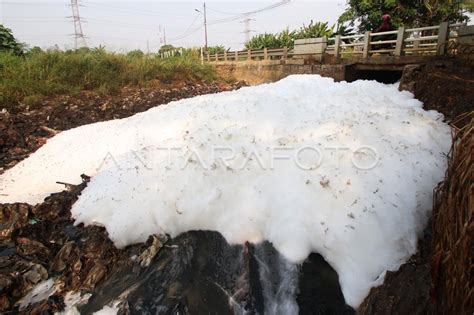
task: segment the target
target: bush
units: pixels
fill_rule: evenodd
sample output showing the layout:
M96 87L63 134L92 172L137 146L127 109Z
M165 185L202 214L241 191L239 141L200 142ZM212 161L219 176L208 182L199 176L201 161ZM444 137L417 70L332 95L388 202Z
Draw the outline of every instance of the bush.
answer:
M0 105L4 106L11 105L27 100L29 102L43 96L59 94L73 93L84 90L94 90L108 93L116 91L123 86L145 84L151 80L169 81L176 78L189 80L210 81L216 79L217 75L211 66L202 64L195 54L189 53L177 57L162 59L155 55L148 56L135 52L126 55L106 52L104 47L93 49L81 48L83 49L66 51L54 50L42 51L38 49L27 53L23 56L17 56L12 53L0 52Z

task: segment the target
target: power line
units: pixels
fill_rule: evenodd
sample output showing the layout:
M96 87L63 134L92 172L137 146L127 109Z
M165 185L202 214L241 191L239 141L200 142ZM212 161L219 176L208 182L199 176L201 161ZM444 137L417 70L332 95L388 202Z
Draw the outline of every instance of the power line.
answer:
M101 25L112 26L115 28L122 28L131 29L129 28L136 29L153 31L153 29L151 28L146 28L138 26L128 25L118 25L110 23L98 22L90 21L86 21L87 24L92 24Z
M35 22L53 22L64 21L64 18L60 18L56 17L52 18L36 18L32 17L30 18L26 17L23 17L19 18L3 18L3 20L7 21L11 21L16 22L14 21Z
M281 6L289 4L292 0L284 0L274 4L255 10L242 13L233 15L234 16L218 20L207 22L211 25L235 21L243 18L244 19L240 22L245 24L243 33L245 34L245 38L246 42L250 42L250 34L255 31L250 29L250 22L255 20L249 17L252 15L263 12L277 8ZM229 12L225 12L221 11L221 13L228 14L233 14ZM216 12L217 10L212 9Z
M228 15L240 15L243 13L234 13L222 11L211 8L207 8L210 10L217 13Z
M262 12L276 8L290 3L292 0L284 0L277 3L255 10L247 12L241 13L233 13L225 12L225 14L234 15L231 17L215 20L207 22L208 25L212 25L231 22L241 20L243 17L243 21L245 24L245 28L244 32L246 35L247 41L250 40L250 33L255 31L250 29L250 23L253 19L250 18L250 15ZM203 28L203 25L193 29L190 28L194 25L196 18L188 27L186 31L175 37L171 38L171 40L176 41L187 37L195 33ZM219 10L211 9L214 11L218 11Z
M116 27L130 28L134 28L148 30L156 30L156 28L152 25L139 24L131 23L125 23L121 21L102 20L96 19L87 19L81 18L81 22L84 23L91 24L108 25ZM29 22L50 23L55 23L59 22L64 21L64 18L5 18L4 21L17 22Z
M111 36L107 35L97 35L91 34L87 36L89 37L88 38L94 39L98 38L107 40L108 39L116 39L120 40L129 41L141 42L144 40L140 39L129 37Z
M8 2L0 1L0 4L15 5L27 5L29 6L37 3L31 2ZM36 4L40 4L42 6L59 6L63 7L64 5L63 3L51 2L50 3L46 2L41 2Z
M230 17L216 20L207 22L210 25L224 23L239 20L243 18L247 18L250 15L259 13L273 9L277 8L284 5L291 3L291 0L285 0L281 1L278 1L280 2L255 10L246 12Z
M145 16L160 17L164 17L165 15L169 15L173 13L163 11L159 12L146 10L142 10L134 8L130 8L118 7L114 5L87 1L86 3L88 7L98 9L100 10L115 11L123 13L139 15ZM186 16L179 15L175 15L173 14L174 17L184 17Z
M170 40L174 41L182 39L187 37L195 33L203 28L203 25L200 26L192 30L187 33L177 37L171 38Z
M188 33L194 25L199 17L201 15L197 14L196 15L195 17L189 26L187 27L185 31L173 38L170 38L170 40L174 40L180 38L185 38L181 36L185 35L186 38L189 34ZM199 28L200 30L200 27Z
M86 37L83 31L83 23L87 23L103 25L110 25L116 27L144 29L145 30L157 30L151 25L125 22L114 20L113 15L111 20L95 19L92 18L84 20L79 13L79 7L85 7L77 0L70 0L70 5L73 13L72 20L74 24L74 31L75 47L86 46ZM229 15L229 17L215 19L207 22L208 25L216 25L222 23L226 23L241 20L245 25L245 31L247 42L250 37L250 33L254 32L250 27L250 22L255 20L251 19L251 15L274 9L291 3L291 0L283 0L264 7L246 12L239 12L231 13L210 8L211 11ZM120 11L129 14L135 14L144 16L163 17L163 12L143 10L132 8L118 7L113 4L105 4L92 1L82 1L82 4L87 4L86 9L95 9L104 10L108 13L111 11ZM203 29L203 25L196 25L200 15L196 15L184 31L178 35L170 39L174 41L178 41L188 37ZM11 17L10 21L40 22L45 23L63 20L59 17ZM0 4L25 4L32 5L36 3L28 2L24 1L16 2L3 2L0 0ZM52 5L62 5L59 3L48 3Z
M141 24L131 23L126 23L119 21L106 20L98 19L93 19L89 18L85 20L83 19L82 21L89 24L93 24L108 25L116 27L130 28L134 28L148 30L157 30L155 29L157 28L152 25Z
M58 37L67 37L71 35L69 34L57 34L39 35L41 34L35 35L31 35L19 34L14 35L19 38L41 38Z

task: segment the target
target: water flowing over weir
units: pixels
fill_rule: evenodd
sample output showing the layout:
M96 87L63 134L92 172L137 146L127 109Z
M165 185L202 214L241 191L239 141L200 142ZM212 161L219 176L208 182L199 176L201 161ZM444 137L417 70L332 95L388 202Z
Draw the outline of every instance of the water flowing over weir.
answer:
M262 293L264 301L264 309L266 313L273 314L295 314L299 311L296 302L296 296L298 289L298 282L299 270L298 266L290 263L283 258L268 242L254 246L252 259L257 262L257 266L259 273L259 278L262 289Z
M119 314L283 314L354 314L353 310L346 306L339 286L337 274L319 255L313 255L301 266L289 263L267 241L260 244L229 245L219 233L199 231L186 233L170 241L159 253L147 268L140 267L136 264L115 266L111 277L95 289L87 304L79 308L80 313L92 313L114 302L119 303Z

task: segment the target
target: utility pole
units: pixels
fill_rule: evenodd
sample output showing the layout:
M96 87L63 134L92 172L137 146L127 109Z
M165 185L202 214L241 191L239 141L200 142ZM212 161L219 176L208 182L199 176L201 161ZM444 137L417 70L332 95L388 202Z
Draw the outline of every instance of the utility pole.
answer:
M72 13L72 17L74 25L75 32L74 36L75 40L75 49L77 49L80 47L87 47L87 45L84 34L83 33L80 14L79 9L78 0L71 0Z
M203 14L204 20L205 38L205 49L207 52L208 45L208 41L207 24L207 15L206 8L206 4L204 1L203 8L203 12L202 12L196 8L195 11L200 13Z
M205 1L203 5L204 11L204 19L205 35L205 48L207 52L208 45L208 41L207 24L207 16L206 9L206 5Z

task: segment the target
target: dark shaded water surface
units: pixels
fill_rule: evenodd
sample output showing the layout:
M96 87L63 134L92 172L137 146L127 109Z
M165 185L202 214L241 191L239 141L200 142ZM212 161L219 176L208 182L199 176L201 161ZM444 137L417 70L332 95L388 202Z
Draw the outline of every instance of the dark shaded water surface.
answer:
M137 264L115 268L109 279L98 286L86 305L78 309L83 314L90 314L115 301L119 301L120 314L350 314L354 314L353 310L346 305L339 285L337 273L328 265L320 255L311 254L302 265L293 265L282 258L270 243L266 242L256 245L229 245L218 232L194 231L183 234L167 243L147 267L141 267Z

